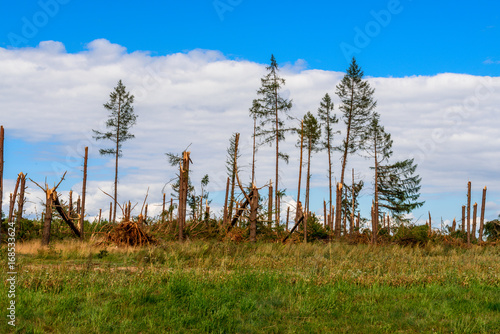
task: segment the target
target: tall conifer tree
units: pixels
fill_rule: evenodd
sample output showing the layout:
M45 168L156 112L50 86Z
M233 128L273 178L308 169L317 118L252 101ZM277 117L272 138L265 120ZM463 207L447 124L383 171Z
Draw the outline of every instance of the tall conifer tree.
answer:
M100 150L101 155L115 155L114 199L113 218L113 222L116 222L117 197L118 169L118 161L122 154L122 143L136 136L130 133L130 128L135 125L137 116L132 105L134 101L134 96L127 91L121 80L119 80L118 84L110 94L110 100L103 106L110 114L105 126L111 131L104 132L93 130L95 140L109 140L114 143L114 147Z
M268 72L261 80L261 87L257 92L259 98L254 101L251 110L251 116L257 116L256 137L260 138L260 144L275 144L275 178L274 199L277 224L279 221L278 195L280 191L279 188L279 158L288 162L288 155L279 151L279 142L285 140L285 133L292 130L285 127L283 115L290 120L288 113L292 106L292 101L284 98L280 95L280 91L285 83L285 80L278 75L279 69L275 58L272 54L270 64L266 68Z

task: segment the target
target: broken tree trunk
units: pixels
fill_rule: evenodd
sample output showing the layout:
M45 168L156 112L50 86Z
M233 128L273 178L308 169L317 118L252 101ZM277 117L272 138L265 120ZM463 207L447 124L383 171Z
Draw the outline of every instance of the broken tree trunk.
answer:
M81 238L81 234L80 230L76 227L64 210L64 209L58 198L57 193L55 190L51 192L52 199L51 200L51 204L57 211L61 217L64 222L69 226L72 231L77 237Z
M273 201L273 191L272 180L270 180L269 190L268 203L268 224L270 228L272 224L272 219Z
M228 199L230 182L230 178L228 176L226 186L225 200L224 202L223 217L223 226L224 228L227 224L228 218Z
M50 189L46 189L46 208L45 215L43 232L42 241L42 246L46 246L49 244L50 240L51 228L53 199L52 192L56 190Z
M474 240L476 239L476 231L477 213L477 208L478 204L476 203L474 203L473 208L472 226L472 228L471 239Z
M72 194L72 190L70 190L69 195L69 200L68 209L70 218L74 217L73 216L73 207Z
M232 219L230 226L228 227L228 231L233 227L235 226L238 221L238 220L244 211L246 207L250 202L247 197L239 206L233 218ZM251 201L251 197L253 194L251 191L248 196L250 199Z
M163 225L165 222L165 214L166 216L165 207L165 203L166 195L167 194L163 193L162 210L161 220Z
M19 225L22 218L23 210L25 199L26 179L26 175L22 173L19 174L19 175L21 179L20 184L20 189L18 203L18 207L16 221Z
M289 227L288 229L289 219L290 208L288 205L287 209L286 224L286 230L288 233Z
M291 235L297 228L299 225L304 219L304 215L302 210L302 206L300 201L298 201L297 204L297 210L298 219L296 216L296 221L294 225L287 236L284 238L282 242L284 243Z
M469 180L468 184L467 201L467 243L470 244L470 227L471 220L470 222L471 210L471 183Z
M452 225L451 232L455 232L456 228L456 220L454 217Z
M113 208L112 205L114 203L110 202L110 210L108 223L111 223L112 219Z
M479 242L482 242L484 223L485 210L486 198L487 187L485 186L483 190L482 198L481 215L480 219L479 236Z
M257 219L259 195L257 187L253 184L252 183L252 188L250 196L250 217L249 215L250 223L250 242L256 242L256 231Z
M88 151L88 147L85 147L84 163L83 176L82 194L81 209L79 225L79 227L82 240L84 237L84 228L85 206L86 194L87 172Z
M178 223L178 238L180 242L184 239L183 232L185 227L186 221L187 198L188 190L189 178L189 174L190 152L183 152L183 157L180 163L180 175L179 198Z
M431 236L432 232L432 222L431 215L430 211L428 211L429 219L429 223L428 227L429 227L428 235Z
M342 196L342 185L339 181L339 183L337 183L336 192L336 206L335 227L335 234L336 238L340 238L341 232L341 211L342 204L341 206Z
M9 213L8 220L9 223L13 222L14 214L14 209L17 196L17 194L21 178L21 174L22 174L21 172L18 176L14 190L14 192L15 193L11 194L9 209Z

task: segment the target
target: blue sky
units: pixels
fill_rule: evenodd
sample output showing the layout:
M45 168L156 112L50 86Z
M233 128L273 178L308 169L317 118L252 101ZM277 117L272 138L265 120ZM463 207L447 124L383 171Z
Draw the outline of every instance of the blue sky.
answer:
M0 5L0 77L6 78L0 85L0 123L7 128L5 178L10 184L21 169L38 181L57 182L62 169L69 171L61 190L78 190L81 174L82 146L90 146L91 197L89 205L93 215L108 199L99 194L99 188L108 189L113 176L111 160L96 153L102 145L88 140L90 131L97 126L95 118L104 116L102 105L118 79L122 78L135 95L145 94L147 98L137 99L136 110L139 114L135 140L126 145L120 171L123 196L141 202L148 186L152 187L151 201L158 200L163 186L176 172L167 166L163 153L180 151L190 143L197 177L207 172L212 178L211 189L216 207L223 199L223 161L228 138L234 130L242 133L242 138L249 135L248 110L271 53L275 54L287 83L286 93L296 102L292 112L299 118L308 110L315 111L320 97L327 91L333 96L335 86L353 54L374 83L382 121L395 139L395 153L400 159L416 155L420 159L419 172L423 178L422 193L427 205L414 213L417 218L431 212L448 220L459 214L468 180L473 181L475 202L483 186L488 185L490 197L488 217L496 217L500 211L500 185L497 181L500 145L490 137L497 134L500 90L500 4L496 1L463 2L410 0L333 2L329 1L294 2L249 0L191 1L112 1L44 0L27 2L5 2ZM314 205L320 209L325 193L325 160L319 157L313 169ZM293 198L296 174L295 167L283 167L283 185ZM272 164L265 164L273 151L262 149L258 156L263 180L272 174ZM177 122L203 138L191 138L180 131ZM363 201L368 211L371 195L367 188ZM356 158L348 168L363 165L363 158ZM295 160L294 138L287 146ZM445 138L434 138L436 131L446 132ZM54 91L63 91L70 88L62 98ZM365 170L365 184L370 184L370 177ZM485 89L489 94L477 94Z
M222 51L228 57L266 63L273 52L282 63L304 59L310 68L343 71L348 63L341 49L342 42L356 48L355 55L366 70L366 75L381 76L430 75L447 72L481 75L500 75L500 65L487 63L500 61L500 3L493 0L480 0L473 3L460 1L403 0L399 1L270 1L258 0L150 1L95 1L61 0L43 1L39 2L52 5L41 6L37 1L17 2L5 2L1 5L0 46L36 46L40 41L53 40L63 42L69 52L79 52L93 39L103 38L127 47L128 51L146 50L157 56L199 48ZM23 36L22 29L26 24L23 17L29 22L39 24L38 32L19 43L13 43L12 33ZM53 17L38 15L44 6Z

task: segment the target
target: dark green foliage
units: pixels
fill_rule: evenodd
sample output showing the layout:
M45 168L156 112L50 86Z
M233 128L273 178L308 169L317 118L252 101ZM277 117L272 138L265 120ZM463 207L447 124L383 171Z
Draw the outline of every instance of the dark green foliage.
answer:
M126 88L120 79L117 86L110 94L110 99L104 106L105 109L110 112L109 117L106 123L106 127L111 130L107 132L102 132L97 130L93 130L95 140L109 140L118 145L118 152L115 145L112 148L100 149L100 155L115 155L122 156L122 143L135 137L130 133L130 129L136 122L137 116L132 105L135 97L128 92L126 92Z
M318 121L314 115L309 111L304 115L303 122L303 129L304 145L309 151L309 149L313 152L319 152L322 148L320 140L321 140L321 127ZM298 132L300 136L300 128ZM300 145L300 137L298 142Z
M261 97L254 100L252 108L250 110L250 116L256 118L258 123L256 137L261 139L260 144L267 144L272 145L276 140L277 136L279 141L285 140L285 133L291 130L286 128L284 121L280 114L284 114L288 118L288 112L292 106L292 102L282 97L279 92L285 83L285 79L281 78L278 74L279 68L274 55L272 55L270 65L266 68L268 72L261 80L261 87L256 93Z
M393 142L389 133L385 132L384 127L380 125L380 117L378 113L373 113L365 133L363 133L361 137L362 139L361 147L365 150L368 155L368 157L377 159L375 163L377 165L387 160L392 154L392 146Z
M328 234L321 223L320 222L317 216L313 213L307 218L307 240L309 241L320 240L327 240L328 238Z
M378 186L380 202L380 206L390 211L393 216L400 220L403 220L403 216L413 210L422 206L425 202L418 202L421 178L415 174L417 166L414 162L414 159L406 159L408 160L399 161L391 165L378 165Z
M496 219L485 223L484 228L484 234L487 238L488 241L496 241L500 240L500 219Z
M402 225L398 227L396 232L394 235L394 239L396 243L403 245L418 245L422 246L426 244L430 240L429 235L429 229L428 225L424 224L425 225Z
M324 136L323 140L321 144L325 150L330 150L333 148L333 144L334 134L338 133L333 130L333 125L338 123L339 120L335 114L333 114L334 104L330 97L328 93L326 93L322 100L318 109L318 118L324 128Z
M373 98L374 90L367 81L363 79L364 74L354 57L345 75L340 83L336 86L336 94L341 101L339 108L341 110L343 120L347 128L344 139L337 149L346 155L355 153L361 146L362 136L365 131L367 123L369 122L372 110L376 107L376 102Z

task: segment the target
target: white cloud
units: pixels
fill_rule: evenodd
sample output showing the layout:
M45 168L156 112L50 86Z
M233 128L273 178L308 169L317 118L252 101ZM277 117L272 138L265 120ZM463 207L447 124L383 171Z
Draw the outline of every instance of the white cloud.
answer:
M63 44L53 41L42 42L37 48L0 49L0 99L1 121L11 136L30 142L53 141L64 143L53 156L60 156L58 163L71 169L66 160L71 151L81 153L83 146L90 146L90 159L99 159L98 148L105 146L91 139L91 130L102 128L107 116L102 104L107 102L109 94L120 78L136 97L135 110L139 116L137 124L132 130L136 138L124 144L124 155L121 160L120 199L142 203L149 185L150 189L149 202L159 204L164 183L175 176L175 170L167 164L164 152L180 152L190 144L194 184L198 184L202 176L208 173L211 178L210 191L215 195L213 206L220 208L223 198L218 192L225 190L225 151L232 132L241 132L241 151L242 181L247 182L250 173L252 120L248 117L248 110L259 86L267 65L241 60L230 60L218 51L199 50L162 56L152 56L146 52L128 53L125 47L101 39L88 43L86 51L68 55ZM399 78L368 78L376 89L375 96L383 124L393 137L395 157L401 159L414 156L419 164L418 172L423 178L422 193L462 191L468 179L482 186L486 184L493 194L500 191L498 176L500 141L498 130L500 126L500 78L445 73L434 76L418 76ZM292 116L299 118L307 111L316 112L321 99L328 91L338 108L335 88L344 73L309 69L303 60L298 60L295 64L282 67L281 72L286 81L283 93L293 100ZM287 194L294 196L298 173L298 151L295 145L297 139L292 136L281 146L291 157L289 166L280 161L281 186L288 189ZM259 187L274 177L274 148L261 147L257 155L257 179ZM312 184L317 190L316 198L325 197L327 161L326 154L320 153L312 157ZM111 181L101 182L89 180L88 208L91 215L108 206L110 201L97 188L111 190ZM372 177L368 160L354 156L349 162L348 170L353 167L364 177L368 195ZM335 177L339 175L339 155L334 155ZM17 169L28 170L35 167L18 165ZM105 167L112 168L111 158ZM51 170L39 171L49 174Z

